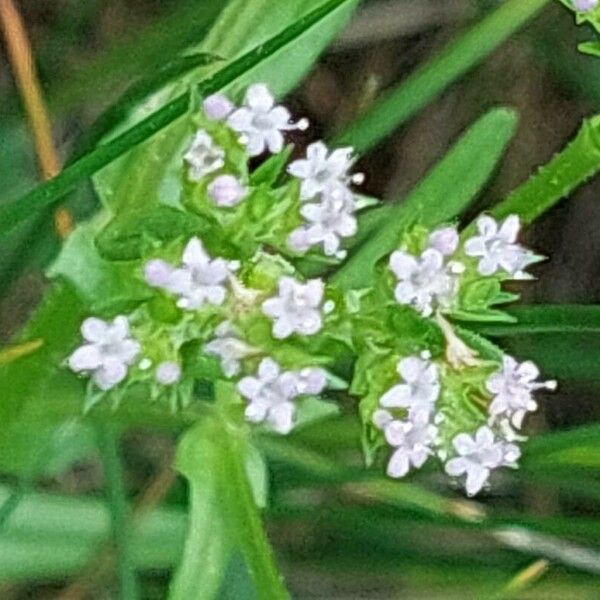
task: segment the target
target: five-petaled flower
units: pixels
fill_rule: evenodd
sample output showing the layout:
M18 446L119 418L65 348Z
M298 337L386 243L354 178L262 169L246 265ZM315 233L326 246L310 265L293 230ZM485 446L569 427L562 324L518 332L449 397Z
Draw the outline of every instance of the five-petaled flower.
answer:
M313 335L321 329L323 323L322 319L321 308L324 292L324 282L320 279L315 279L302 283L288 276L282 276L279 281L277 296L265 300L262 305L263 312L274 321L272 332L274 337L278 339L284 339L295 333L306 335Z
M424 317L430 317L436 309L448 309L453 303L458 287L458 275L463 271L462 264L455 262L446 263L444 255L440 251L430 247L425 250L418 258L403 250L396 251L391 255L389 265L398 280L395 290L395 298L399 304L412 306Z
M90 374L95 384L102 390L106 391L115 386L125 379L129 367L135 360L141 349L139 342L131 338L128 319L124 316L117 316L111 323L92 317L85 319L81 326L81 333L86 343L75 350L68 359L69 368L75 372Z
M249 401L245 411L246 420L254 423L267 422L277 433L288 434L294 426L294 416L296 408L293 400L303 394L318 394L325 388L325 378L317 373L312 373L310 369L304 369L301 373L290 371L282 371L279 365L271 358L264 358L258 368L257 377L249 376L242 378L237 385L239 393Z
M495 438L493 431L487 426L481 426L473 436L463 433L459 434L454 438L453 443L457 456L447 461L445 465L445 472L451 476L460 476L466 473L466 493L471 496L477 494L486 483L492 470L504 466L516 467L516 462L520 456L520 449L515 445Z
M487 390L494 396L488 410L494 421L500 417L507 417L515 428L521 429L523 419L527 412L531 412L537 410L537 404L533 397L533 392L539 389L547 389L552 390L556 388L556 381L537 382L540 373L536 365L530 361L519 363L512 357L505 355L501 369L489 377L486 383Z
M283 131L298 129L306 129L309 123L303 118L295 124L290 122L291 116L287 108L275 104L275 100L265 84L254 84L247 88L244 105L229 115L227 122L232 129L241 134L241 140L250 156L257 156L261 154L267 149L272 153L278 153L283 149L284 143Z
M194 237L189 241L184 250L182 258L183 265L178 268L174 268L159 259L148 262L145 267L145 277L147 282L154 287L159 287L180 297L176 305L187 310L197 310L206 303L214 305L219 305L223 303L226 297L226 282L238 265L221 258L212 259L206 252L199 238Z
M188 176L191 181L197 182L201 180L204 176L222 168L225 163L224 161L225 153L223 149L216 145L212 138L206 131L201 129L197 131L184 157L189 166Z
M404 358L397 363L397 371L405 383L395 385L382 396L379 402L382 407L389 408L403 408L409 410L417 410L430 413L440 394L439 371L437 365L430 361L428 355L424 353L423 357L412 356Z
M306 223L293 231L288 238L288 244L294 251L303 252L313 246L321 244L326 256L339 255L342 238L352 237L357 231L357 221L353 213L356 209L352 194L346 189L340 186L331 190L327 195L323 196L320 203L308 203L302 206L300 210L301 215L306 219Z
M389 412L382 410L377 410L374 416L374 424L382 429L387 443L394 448L387 466L387 472L390 477L397 478L403 478L409 471L411 466L419 469L433 453L432 446L437 434L437 428L430 423L428 414L423 411L417 410L406 420L395 420Z
M309 145L306 152L306 158L294 161L288 167L288 172L301 180L300 196L302 200L309 200L320 194L327 195L331 190L341 186L345 186L352 182L359 183L363 180L363 174L349 175L349 171L354 162L352 147L335 149L330 154L327 146L320 141Z
M531 277L523 270L538 259L535 255L517 243L517 239L520 228L520 222L517 215L509 215L500 226L492 217L484 215L477 219L477 227L479 235L472 237L465 242L464 251L468 256L479 258L478 271L482 276L490 276L500 271L504 271L514 279L527 279Z

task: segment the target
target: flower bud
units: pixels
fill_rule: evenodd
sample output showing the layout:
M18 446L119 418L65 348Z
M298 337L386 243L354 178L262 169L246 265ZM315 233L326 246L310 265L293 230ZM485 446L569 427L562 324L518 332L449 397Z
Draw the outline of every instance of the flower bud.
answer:
M171 362L163 362L158 365L156 372L156 380L163 385L172 385L178 382L181 377L181 367L177 363Z
M233 207L240 203L246 195L246 190L241 184L237 178L232 175L219 175L208 187L208 194L218 207Z
M599 2L598 0L573 0L573 5L576 10L583 13L592 11L598 6Z

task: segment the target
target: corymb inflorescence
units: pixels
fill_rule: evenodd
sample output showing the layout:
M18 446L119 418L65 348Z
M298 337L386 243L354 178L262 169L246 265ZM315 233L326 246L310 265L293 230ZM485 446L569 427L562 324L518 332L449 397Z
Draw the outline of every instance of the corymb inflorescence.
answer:
M129 313L92 315L81 324L82 343L65 361L69 369L89 379L87 407L108 398L117 405L133 393L158 401L167 399L175 411L210 401L236 415L239 422L285 434L311 419L311 407L345 388L336 398L350 411L358 398L367 462L385 461L388 476L400 479L422 468L438 467L464 484L469 495L481 491L496 468L517 467L527 416L537 408L536 392L554 389L555 382L540 382L538 368L530 361L520 362L460 326L466 321L501 321L508 318L497 306L517 298L501 288L505 281L528 279L527 267L541 259L519 243L520 221L514 214L500 220L485 214L462 232L451 222L430 229L416 222L405 227L394 250L375 265L375 278L363 289L345 289L328 280L328 273L345 259L359 229L361 205L353 189L364 181L364 175L352 172L357 158L352 148L329 149L321 140L308 145L304 155L292 160L285 138L289 131L307 129L306 119L295 121L264 84L250 85L239 106L222 93L208 97L191 117L194 127L179 158L182 192L168 207L184 217L185 230L144 243L136 267L137 280L146 295Z

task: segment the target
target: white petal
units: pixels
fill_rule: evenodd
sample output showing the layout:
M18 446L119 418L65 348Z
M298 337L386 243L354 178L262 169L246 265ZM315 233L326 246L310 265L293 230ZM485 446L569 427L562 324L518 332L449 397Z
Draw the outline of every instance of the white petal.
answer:
M274 99L267 86L261 83L250 85L246 92L245 101L248 106L257 111L266 112L270 110L274 104Z
M284 435L290 432L293 428L293 420L295 409L294 403L288 402L284 402L273 407L268 411L267 419L275 431Z
M266 147L266 141L264 135L259 133L248 133L247 136L246 150L251 157L259 156L265 151Z
M238 132L243 132L248 131L251 126L251 124L253 113L246 108L241 108L236 110L228 117L227 122L230 127L234 130Z
M319 306L323 298L324 290L324 283L322 279L312 279L307 282L304 287L306 294L306 299L308 300L309 306L315 307Z
M255 377L248 376L243 378L239 381L237 385L237 389L240 394L246 398L250 400L255 400L263 384Z
M473 257L482 256L486 254L487 250L486 244L484 238L477 236L469 239L465 242L464 247L465 253L469 256Z
M189 240L186 246L183 253L182 259L184 263L189 266L204 266L209 262L209 257L205 251L200 238L194 237Z
M472 463L467 471L466 490L468 495L473 496L479 492L486 482L490 474L489 469Z
M402 478L409 472L409 459L405 449L400 448L393 453L388 463L387 469L387 473L390 477L397 478Z
M401 384L395 386L386 392L379 400L380 405L387 408L405 408L411 405L411 391L409 386Z
M261 380L268 381L273 381L279 376L280 372L280 368L277 362L272 359L267 357L262 360L259 366L258 370L258 374Z
M261 401L253 401L249 404L248 404L245 410L245 418L249 421L254 423L258 423L264 421L266 417L268 409L269 408L267 404Z
M399 279L408 279L417 268L417 262L415 258L403 251L394 251L390 258L390 268Z
M94 371L93 378L97 386L101 389L106 391L124 380L127 374L127 367L120 361L112 359L109 359L104 361L103 365Z
M459 476L466 472L467 468L467 462L464 458L459 457L448 460L445 464L445 471L448 475L453 476Z
M275 297L265 300L262 304L262 312L266 315L273 318L278 318L286 313L286 308L284 303L280 297Z
M272 333L273 337L277 339L284 339L288 337L294 333L295 329L294 325L287 316L282 316L275 321L273 326Z
M84 320L81 326L81 333L84 338L85 339L90 342L103 342L106 336L108 329L108 324L103 320L93 317L91 317Z
M397 368L398 372L406 382L412 383L417 382L423 373L424 362L420 359L416 357L408 357L399 361Z
M505 220L498 232L498 237L504 241L510 244L514 244L516 241L519 233L520 227L520 221L518 215L509 215Z
M461 455L466 455L472 453L476 448L475 444L473 440L469 435L465 433L461 433L456 436L453 440L453 445L457 452Z
M479 217L477 221L477 227L481 234L486 238L490 238L496 235L498 228L496 221L491 217L484 215Z
M75 372L90 371L99 367L102 363L102 358L97 346L92 344L84 345L78 348L72 353L68 359L68 364L70 369Z
M279 153L283 149L284 143L284 138L280 131L273 129L273 130L266 132L264 138L266 145L268 149L271 153L275 154Z

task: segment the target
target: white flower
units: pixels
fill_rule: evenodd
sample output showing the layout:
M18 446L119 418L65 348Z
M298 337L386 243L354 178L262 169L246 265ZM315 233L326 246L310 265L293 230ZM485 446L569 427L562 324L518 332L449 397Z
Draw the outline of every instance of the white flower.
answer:
M532 395L535 390L542 389L556 389L556 381L536 382L539 376L539 370L533 362L529 361L519 363L512 357L505 355L503 359L502 369L490 376L486 383L487 390L494 396L488 410L494 421L501 416L509 418L513 426L520 430L525 413L537 410L537 404Z
M255 84L248 87L245 98L245 105L237 109L229 116L227 121L230 127L241 134L241 140L245 145L250 156L257 156L263 153L267 148L272 153L278 153L283 149L284 141L282 131L307 128L308 123L304 118L295 124L290 122L290 113L284 106L276 106L273 97L265 84Z
M318 195L327 193L332 187L345 186L351 182L360 183L363 179L362 173L350 177L349 172L355 160L352 156L353 151L351 147L336 149L330 153L327 147L323 142L319 141L309 145L306 152L306 158L294 161L288 167L288 173L302 180L300 194L302 200L311 199Z
M181 377L181 369L180 365L174 362L162 362L157 367L155 375L158 382L163 385L172 385L178 382Z
M321 202L315 204L311 203L303 205L300 210L301 215L306 219L307 223L293 231L288 238L288 244L294 251L303 252L315 245L322 244L324 253L328 256L338 255L342 238L353 236L357 230L357 222L354 216L355 206L352 195L346 188L338 187L331 190L321 198Z
M429 360L426 353L422 358L412 356L400 360L397 365L397 371L405 383L396 385L386 392L380 399L380 405L386 408L404 408L410 410L421 410L430 413L440 393L439 371L437 366Z
M308 393L319 393L323 388L325 383L323 379L318 379L317 369L313 371L309 369L299 373L295 372L282 372L278 364L270 358L266 358L261 361L258 370L258 377L245 377L239 381L237 386L239 393L249 401L245 411L246 420L256 423L266 422L276 431L283 434L290 433L294 423L295 405L292 400L300 395Z
M217 337L203 346L205 353L219 357L221 363L221 367L225 376L231 377L239 373L241 365L240 361L245 358L254 354L256 350L235 336L235 334L229 322L225 321L218 326L215 331Z
M128 321L125 316L118 316L110 323L94 317L83 320L81 328L81 334L87 343L76 349L68 359L69 368L75 372L81 372L91 374L94 381L100 389L107 390L113 387L125 379L129 365L133 364L140 351L140 344L131 338Z
M477 227L480 235L472 237L465 242L465 253L470 257L479 257L478 270L481 275L490 276L501 270L505 271L515 279L526 279L531 277L523 270L538 259L531 252L516 243L520 227L519 216L511 215L500 225L490 216L481 216L477 221Z
M208 194L218 207L233 207L237 205L243 200L246 195L247 191L237 178L232 175L226 174L215 178L208 187Z
M437 437L437 428L429 422L428 413L421 411L415 411L408 420L394 420L387 411L376 411L374 418L375 424L383 430L386 441L395 449L390 458L387 468L387 473L390 477L403 478L409 471L411 466L419 469L433 452L431 447Z
M450 256L457 250L459 242L459 236L456 228L451 226L447 227L441 228L432 232L429 237L429 247L430 247L438 251L445 256Z
M395 290L395 297L398 303L404 305L410 305L425 317L431 316L435 309L446 309L450 307L458 289L458 275L463 269L460 263L445 263L444 256L441 252L433 248L428 248L417 258L402 250L396 251L391 255L389 265L398 280Z
M177 306L189 310L195 310L207 303L215 305L219 305L224 302L226 295L225 283L232 273L236 265L221 258L211 259L204 249L202 243L198 238L194 237L189 241L184 250L182 258L183 265L175 269L163 261L157 260L149 261L145 267L145 277L147 282L154 287L158 287L179 296Z
M203 109L207 117L211 120L224 120L235 108L232 102L223 94L216 93L205 98L203 102Z
M202 179L206 175L223 167L225 154L223 150L215 144L210 135L206 131L202 130L197 131L189 147L184 156L185 161L188 163L189 167L188 175L190 180L196 182Z
M307 367L297 372L296 384L298 394L316 395L321 393L327 384L327 379L324 371L319 368Z
M274 321L272 333L276 339L284 339L295 333L306 335L312 335L318 332L322 327L321 304L324 292L324 282L320 279L313 279L304 284L290 277L284 276L279 280L278 295L263 302L262 307L263 312Z
M589 12L595 9L598 5L598 0L573 0L573 5L576 10L580 12Z
M445 467L446 473L452 476L460 476L466 473L466 493L471 496L477 494L486 483L492 470L504 466L516 467L516 462L520 456L520 450L516 445L496 440L493 432L488 426L481 426L473 437L465 433L458 434L452 442L458 456L447 461Z

